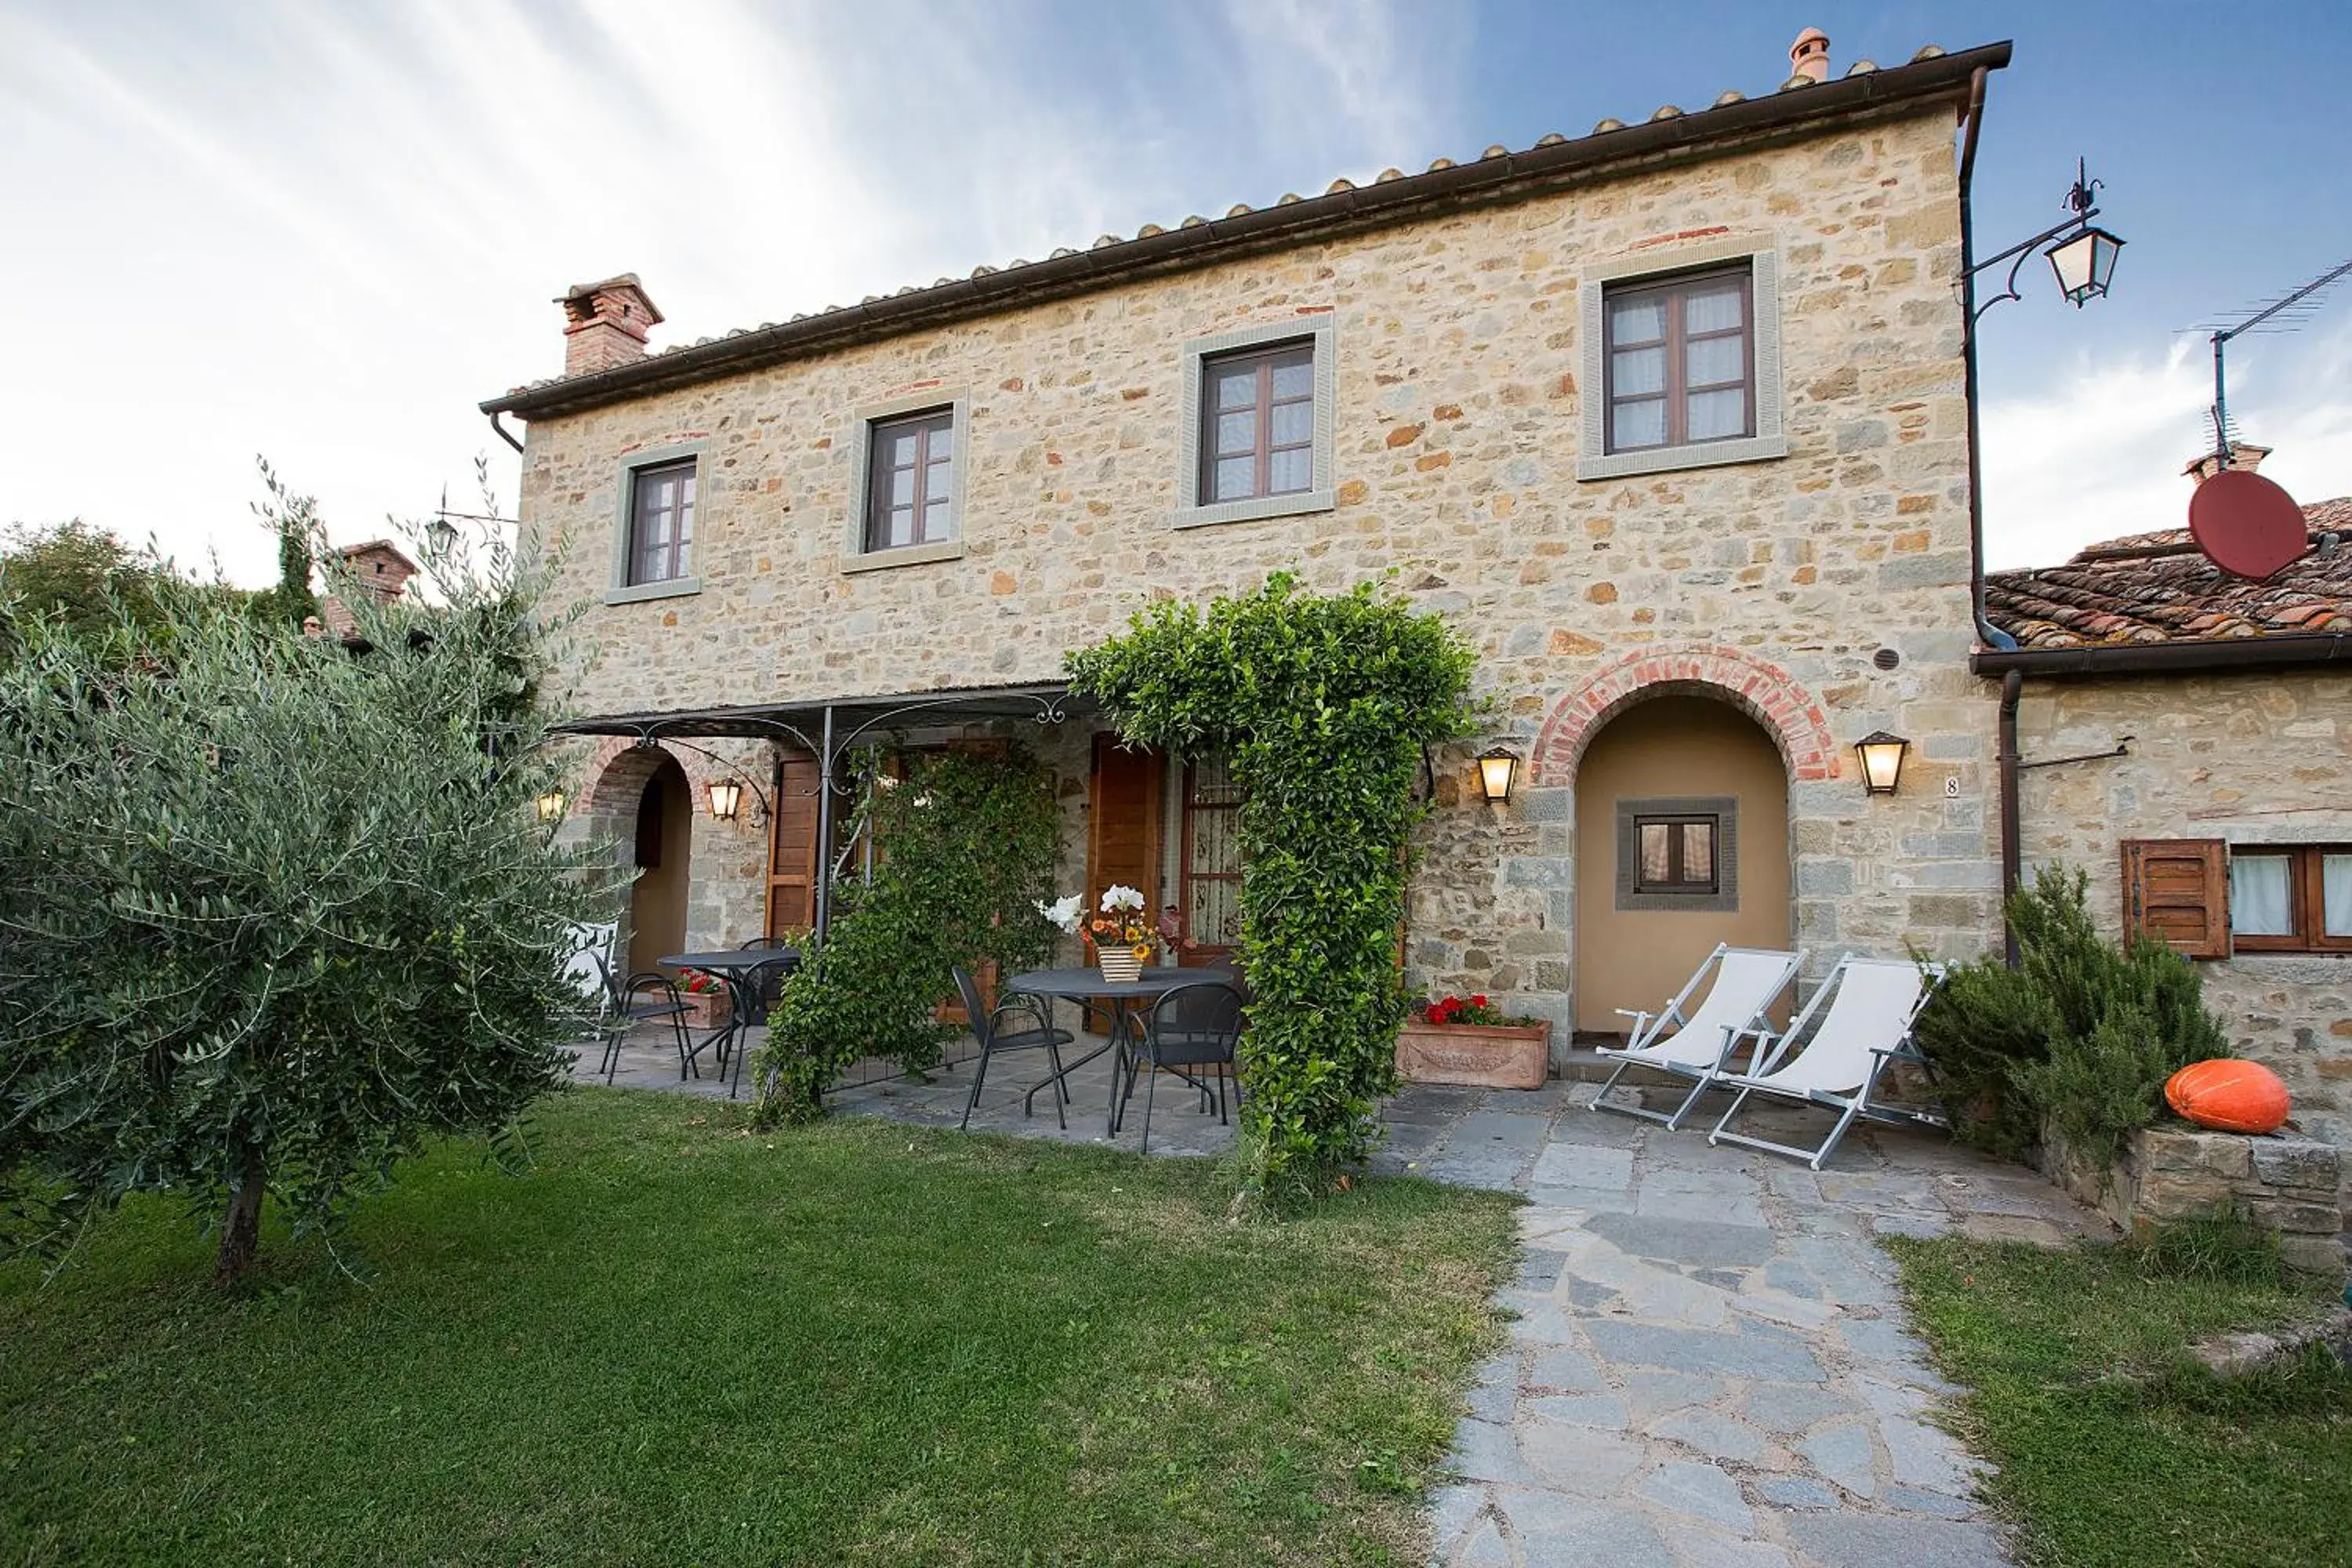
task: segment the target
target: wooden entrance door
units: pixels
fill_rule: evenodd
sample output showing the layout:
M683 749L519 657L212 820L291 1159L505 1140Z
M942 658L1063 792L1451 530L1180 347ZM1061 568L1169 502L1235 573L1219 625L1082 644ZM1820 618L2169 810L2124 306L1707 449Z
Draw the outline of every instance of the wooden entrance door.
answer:
M813 927L819 860L817 831L819 769L816 759L804 752L785 752L779 757L772 796L771 848L764 932L769 936Z

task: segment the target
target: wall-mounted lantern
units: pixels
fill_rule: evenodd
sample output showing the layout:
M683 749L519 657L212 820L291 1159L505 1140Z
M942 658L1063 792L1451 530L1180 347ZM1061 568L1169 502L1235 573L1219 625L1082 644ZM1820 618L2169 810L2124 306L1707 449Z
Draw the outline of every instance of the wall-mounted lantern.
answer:
M2101 227L2092 225L2048 251L2060 289L2068 302L2079 308L2092 299L2105 296L2123 240Z
M707 787L710 815L715 821L730 823L736 821L740 813L743 785L740 781L732 778L711 779Z
M2088 175L2084 163L2078 159L2078 176L2064 199L2071 217L1969 268L1969 279L2004 262L2010 263L2004 290L1975 304L1970 325L1995 303L2023 298L2018 289L2019 271L2038 249L2048 257L2063 298L2077 308L2107 294L2123 240L2090 220L2099 216L2095 202L2102 182Z
M552 789L538 795L535 802L539 822L544 825L552 825L562 816L567 803L562 790Z
M1862 768L1867 795L1895 795L1903 763L1909 742L1906 739L1881 730L1865 736L1854 745Z
M1477 758L1483 794L1488 804L1498 805L1507 802L1511 790L1518 760L1513 752L1497 746Z

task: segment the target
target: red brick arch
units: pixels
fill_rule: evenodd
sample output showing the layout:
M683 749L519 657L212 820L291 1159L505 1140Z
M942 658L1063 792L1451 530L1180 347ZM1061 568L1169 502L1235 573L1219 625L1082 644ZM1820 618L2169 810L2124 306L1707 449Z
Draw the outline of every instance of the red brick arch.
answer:
M1820 704L1788 671L1749 653L1719 644L1638 649L1601 668L1554 705L1538 736L1530 767L1531 781L1538 786L1570 784L1589 741L1612 718L1639 700L1683 690L1728 700L1758 721L1775 741L1794 781L1829 780L1841 776L1841 750L1832 737Z
M604 737L582 766L582 786L570 805L570 816L601 815L614 816L634 814L641 791L663 755L677 763L687 776L694 813L709 814L707 784L714 775L733 777L738 769L720 774L719 763L696 752L662 746L642 751L633 737Z

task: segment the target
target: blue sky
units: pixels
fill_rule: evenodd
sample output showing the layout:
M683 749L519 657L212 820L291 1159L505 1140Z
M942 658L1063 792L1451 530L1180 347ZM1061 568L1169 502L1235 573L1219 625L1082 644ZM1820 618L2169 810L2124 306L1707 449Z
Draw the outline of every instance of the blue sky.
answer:
M471 405L561 362L555 295L565 283L635 269L669 316L663 342L695 338L1177 218L1541 136L1777 86L1801 26L1831 34L1833 68L2011 37L2017 62L1994 80L1976 188L1985 251L2054 222L2079 153L2105 181L2106 221L2127 239L2114 297L2077 312L2035 287L1985 319L1988 542L1996 565L2051 560L2094 537L2179 521L2209 384L2203 339L2178 334L2352 258L2352 118L2340 108L2352 7L2317 4L1939 4L1404 5L1376 0L962 4L425 0L329 6L292 0L187 0L169 6L0 1L0 298L9 301L0 385L0 522L83 516L252 582L268 576L272 552L249 514L256 452L321 499L338 538L359 540L470 491L473 456L486 451L510 507L514 466ZM2232 400L2246 436L2279 448L2268 469L2305 500L2352 491L2352 285L2299 334L2247 340L2233 357Z

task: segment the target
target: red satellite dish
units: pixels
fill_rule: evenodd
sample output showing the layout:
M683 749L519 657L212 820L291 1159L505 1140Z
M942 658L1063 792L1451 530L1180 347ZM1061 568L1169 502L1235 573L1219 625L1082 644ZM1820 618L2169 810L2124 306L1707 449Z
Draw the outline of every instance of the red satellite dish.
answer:
M2308 538L2304 510L2281 486L2252 470L2229 468L2200 483L2189 499L2189 530L2199 549L2222 571L2253 581L2264 580L2307 552Z

